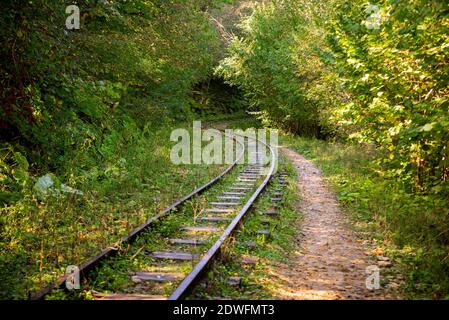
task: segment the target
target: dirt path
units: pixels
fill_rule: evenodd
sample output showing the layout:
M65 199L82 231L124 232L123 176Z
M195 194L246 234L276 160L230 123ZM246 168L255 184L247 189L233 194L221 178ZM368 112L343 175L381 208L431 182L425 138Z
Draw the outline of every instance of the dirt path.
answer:
M281 150L288 156L298 171L298 182L301 195L301 200L298 210L303 213L304 217L300 227L301 232L298 236L299 249L292 256L288 265L273 265L272 274L280 284L276 290L275 295L280 299L387 299L392 297L381 289L371 291L366 288L366 267L376 263L370 262L364 248L355 238L347 224L348 220L338 206L337 199L325 185L320 172L313 163L295 152L285 148Z

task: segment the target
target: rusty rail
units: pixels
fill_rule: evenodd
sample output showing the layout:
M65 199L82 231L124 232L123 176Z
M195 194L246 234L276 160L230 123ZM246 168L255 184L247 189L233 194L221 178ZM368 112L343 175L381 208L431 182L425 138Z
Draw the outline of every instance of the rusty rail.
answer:
M217 182L235 167L245 154L245 146L239 141L223 132L224 135L240 144L242 148L242 152L237 156L235 161L217 176L205 184L175 202L161 212L149 219L143 224L136 228L129 234L127 236L123 237L114 245L107 248L97 255L91 258L81 265L79 269L81 279L85 278L89 272L103 260L116 254L118 247L125 243L131 243L135 240L137 236L151 227L155 223L170 213L174 209L176 209L195 196L204 192ZM64 289L67 277L63 276L54 283L36 292L31 294L30 299L33 300L38 300L42 299L53 290L58 289Z
M211 262L218 254L222 245L225 241L236 229L238 225L242 220L245 215L252 206L260 194L269 182L274 173L276 164L275 153L273 149L270 145L258 140L262 144L266 146L270 150L271 156L271 163L270 168L264 180L249 199L240 211L224 231L220 237L196 265L192 271L188 274L174 292L170 296L167 300L178 300L183 298L191 292L202 275L207 269Z

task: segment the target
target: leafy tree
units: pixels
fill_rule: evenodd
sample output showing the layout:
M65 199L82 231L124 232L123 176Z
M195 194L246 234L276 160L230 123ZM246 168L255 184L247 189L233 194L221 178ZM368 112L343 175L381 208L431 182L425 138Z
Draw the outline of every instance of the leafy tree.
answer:
M274 1L269 4L260 4L249 18L241 23L243 37L235 37L229 49L229 56L223 60L216 72L223 77L231 84L241 87L250 102L252 110L261 112L261 117L267 124L279 126L289 131L310 135L319 135L326 132L325 110L336 103L334 99L338 87L331 70L323 61L330 55L325 44L324 29L329 14L325 8L329 5L328 1L312 4L308 1L290 1Z
M338 18L334 25L331 40L336 56L337 66L350 98L350 102L334 110L332 119L337 127L352 138L374 144L384 152L382 160L388 167L391 175L405 181L417 191L449 192L448 150L449 126L448 110L449 58L449 7L447 2L416 0L414 1L378 1L369 6L363 1L342 2L337 6ZM373 17L377 22L378 26L369 24Z

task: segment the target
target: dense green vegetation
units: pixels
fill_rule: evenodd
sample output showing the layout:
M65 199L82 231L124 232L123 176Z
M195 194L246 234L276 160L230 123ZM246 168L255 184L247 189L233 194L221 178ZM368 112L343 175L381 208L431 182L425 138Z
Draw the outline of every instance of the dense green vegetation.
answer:
M0 165L1 242L0 247L0 297L22 298L63 273L66 265L80 263L116 241L147 218L217 172L218 167L174 166L170 161L170 131L177 127L190 127L188 123L197 109L207 109L208 114L227 111L215 96L228 92L235 102L228 110L236 111L239 107L238 93L222 85L219 94L209 86L212 71L222 53L222 39L216 27L210 20L209 11L218 9L219 1L154 0L150 1L75 1L81 12L81 30L65 30L66 3L59 1L25 1L8 0L1 2L0 36L2 40L0 67L0 126L1 130ZM51 177L55 187L51 193L44 195L34 186L44 174Z
M296 172L292 164L281 156L279 171L289 173L289 184L284 191L282 206L278 216L272 217L265 216L259 213L272 208L271 196L272 188L280 187L275 178L272 184L266 189L258 200L252 211L247 214L244 227L236 236L235 241L229 241L223 249L219 263L215 263L203 281L203 285L199 286L191 295L192 298L198 296L202 299L213 299L217 297L229 298L234 300L243 299L253 300L268 299L279 299L279 293L284 290L284 283L273 276L275 269L274 265L281 263L288 263L296 248L295 241L297 234L297 228L300 223L302 216L296 212L295 207L300 200L295 182ZM241 277L241 285L232 285L227 281L228 277ZM270 230L270 235L257 235L258 230ZM235 126L239 122L232 122L231 127Z
M356 218L368 221L376 237L396 246L408 271L408 291L426 297L440 298L449 295L449 151L449 2L437 0L316 1L304 0L251 1L247 0L85 0L73 1L81 8L81 30L65 30L66 4L61 1L34 1L4 0L0 2L0 102L0 269L0 297L21 298L51 280L69 264L78 263L109 245L180 194L203 182L220 168L188 166L175 167L169 160L170 131L200 117L223 119L240 116L247 110L254 112L265 126L276 127L290 133L329 141L289 138L285 142L316 160L333 179L341 200L354 210ZM37 185L43 175L55 182L51 194L42 194ZM255 121L244 118L240 125L249 126Z
M441 297L448 294L449 213L448 209L449 183L448 135L449 131L449 3L445 1L422 0L404 1L384 0L371 2L332 0L315 3L308 1L279 0L258 7L254 14L242 23L243 35L235 38L229 48L229 56L223 60L216 72L231 84L242 88L253 109L266 124L280 127L292 133L349 142L356 145L358 153L372 152L371 160L363 162L358 178L351 183L350 171L346 170L344 175L352 196L368 215L384 228L399 247L410 248L417 258L410 261L414 269L410 275L412 285L420 284L422 291L433 293L433 297ZM376 209L379 197L382 205Z
M323 25L328 14L324 9L329 5L325 2L313 3L306 1L275 1L271 4L257 7L257 9L247 20L242 22L242 30L243 36L235 38L229 48L229 57L225 58L215 72L224 77L229 83L241 87L248 99L252 110L260 112L265 124L272 125L301 134L318 135L324 133L325 122L323 116L327 108L334 104L334 93L338 84L332 81L332 71L320 60L329 54L322 50L324 45L324 36Z
M261 119L296 133L317 136L333 136L374 145L382 151L382 160L388 167L387 174L408 183L412 190L439 193L449 191L448 176L448 94L449 73L448 4L440 1L379 1L369 6L363 1L323 1L318 6L307 1L293 1L285 0L258 7L254 14L243 23L244 37L235 38L229 49L229 57L225 58L216 72L226 78L230 84L241 86L254 109L261 112Z
M339 72L350 95L350 102L334 111L334 120L338 129L356 139L374 144L383 151L383 161L389 166L388 175L394 176L409 184L417 191L427 191L433 193L449 193L449 161L448 156L449 120L448 116L449 104L449 5L446 1L424 1L399 2L383 1L378 3L379 8L380 30L371 30L363 26L369 13L360 10L363 2L351 2L350 6L343 4L338 7L338 19L333 28L332 43Z
M215 61L220 42L218 33L208 20L206 13L208 1L116 1L112 2L90 1L80 1L82 24L80 31L65 31L65 5L57 1L36 1L23 3L19 1L2 1L2 8L2 76L2 108L1 127L9 139L29 148L32 162L52 168L60 167L61 157L71 158L78 153L75 147L87 146L104 142L103 137L111 136L114 126L142 127L149 122L159 122L167 115L180 119L187 119L190 111L189 106L195 103L192 98L192 86L208 77ZM73 154L61 155L71 149Z

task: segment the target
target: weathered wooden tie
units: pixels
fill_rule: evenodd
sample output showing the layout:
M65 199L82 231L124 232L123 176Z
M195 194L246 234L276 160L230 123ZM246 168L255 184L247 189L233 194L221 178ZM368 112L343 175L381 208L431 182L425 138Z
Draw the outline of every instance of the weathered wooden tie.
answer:
M245 182L249 182L247 183L251 182L254 183L258 180L257 179L245 178L240 178L241 177L237 178L238 181Z
M180 244L197 245L203 245L207 243L205 240L193 239L169 239L168 241L173 244Z
M131 277L136 278L142 281L155 281L164 282L175 281L183 278L184 276L183 274L175 273L167 273L147 272L133 272L132 274L131 272Z
M220 199L225 200L239 200L243 197L237 196L219 196L216 198Z
M194 260L199 258L201 256L198 254L189 253L181 252L150 252L149 251L148 256L152 258L162 259L179 260Z
M278 212L278 211L273 208L271 208L267 210L262 212L263 215L272 215L272 216L280 214Z
M233 220L232 218L220 217L211 217L207 216L209 217L202 217L199 219L203 221L218 222L228 222Z
M212 213L232 213L236 211L233 209L214 208L209 208L211 209L206 209L205 212Z
M211 202L208 204L216 206L237 206L242 204L239 202Z
M208 232L212 232L219 231L222 230L219 228L207 226L183 226L179 228L181 229L179 230L190 231Z
M254 184L242 183L236 183L232 186L237 188L240 187L246 188L250 187L254 187Z
M247 194L243 192L223 192L223 195L228 195L241 196L239 195L243 196Z

